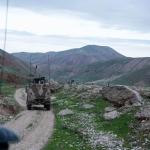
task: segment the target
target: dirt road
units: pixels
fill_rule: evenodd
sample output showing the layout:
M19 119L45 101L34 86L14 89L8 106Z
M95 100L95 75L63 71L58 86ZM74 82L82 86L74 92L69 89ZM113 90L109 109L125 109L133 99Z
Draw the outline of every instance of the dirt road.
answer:
M5 125L5 127L7 127L10 129L14 130L21 138L21 142L17 144L13 145L11 145L10 150L41 150L51 136L52 134L54 123L54 115L52 111L36 110L29 111L25 110L26 111L23 111L19 114L12 120ZM23 107L25 108L26 100L26 95L24 89L18 89L15 94L15 98L18 103Z

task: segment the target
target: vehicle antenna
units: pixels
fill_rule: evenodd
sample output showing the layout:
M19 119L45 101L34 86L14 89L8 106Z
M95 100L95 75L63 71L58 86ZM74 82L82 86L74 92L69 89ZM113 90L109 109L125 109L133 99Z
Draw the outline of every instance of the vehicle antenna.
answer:
M29 80L29 86L31 82L32 73L31 66L32 66L31 57L32 59L31 53L29 58L30 60L30 67Z
M50 83L51 75L51 64L50 59L50 55L48 55L48 65L49 77L49 81Z

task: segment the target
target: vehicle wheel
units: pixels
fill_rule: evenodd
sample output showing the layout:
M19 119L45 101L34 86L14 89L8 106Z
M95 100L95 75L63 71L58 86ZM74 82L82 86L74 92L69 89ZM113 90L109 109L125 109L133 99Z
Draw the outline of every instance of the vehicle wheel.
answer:
M47 109L45 110L50 110L50 104L49 105L45 105L43 106Z
M28 104L27 106L27 110L31 110L32 108L32 106Z

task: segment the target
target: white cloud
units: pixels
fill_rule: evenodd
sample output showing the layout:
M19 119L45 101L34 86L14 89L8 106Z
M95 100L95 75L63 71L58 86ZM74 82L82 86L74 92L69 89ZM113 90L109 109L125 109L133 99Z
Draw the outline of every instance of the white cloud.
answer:
M127 40L114 39L110 39L106 38L107 39L101 38L73 38L61 36L40 36L27 34L23 36L20 34L14 34L14 32L9 34L7 44L7 48L6 50L10 52L18 52L22 51L29 52L38 52L57 51L64 50L68 49L81 47L86 45L88 44L105 45L110 46L115 49L122 54L132 57L146 57L150 56L150 44L149 44L146 42L145 44L144 41L139 42ZM1 39L2 39L1 35L0 38Z
M150 45L148 44L142 44L138 43L140 44L128 43L117 43L115 44L111 44L113 48L120 52L122 54L129 57L150 57Z
M150 44L142 44L126 42L113 42L108 39L119 39L138 40L150 40L150 33L144 33L136 31L132 31L127 29L120 29L116 28L106 27L101 22L87 19L86 14L84 14L77 12L54 10L48 11L45 15L34 12L24 9L12 7L9 9L8 26L8 30L15 30L21 32L21 34L9 33L8 35L7 50L12 52L13 51L43 51L43 52L51 50L57 50L57 51L66 49L71 48L83 46L87 44L91 44L106 45L111 46L115 48L120 52L128 56L144 56L148 54L150 57L149 49L150 51ZM0 11L1 11L0 15L2 24L1 23L0 29L4 28L5 17L4 12L4 8L1 8ZM2 47L3 32L1 32L0 35L1 42L0 45ZM35 34L33 35L27 35L22 32L23 31ZM141 54L143 48L144 50L145 54Z
M150 40L150 33L144 33L136 31L132 31L125 29L109 28L105 28L102 23L91 20L88 20L79 16L80 15L75 13L71 13L68 11L62 11L62 13L59 11L53 10L55 11L50 11L49 14L45 15L38 14L34 12L28 10L17 8L10 8L9 12L8 25L8 29L19 31L23 31L30 32L34 34L43 35L57 35L61 36L78 37L101 37L108 38L106 37L112 38L133 39L146 40ZM3 19L3 23L0 27L2 29L4 25L4 17ZM1 16L4 16L3 12Z

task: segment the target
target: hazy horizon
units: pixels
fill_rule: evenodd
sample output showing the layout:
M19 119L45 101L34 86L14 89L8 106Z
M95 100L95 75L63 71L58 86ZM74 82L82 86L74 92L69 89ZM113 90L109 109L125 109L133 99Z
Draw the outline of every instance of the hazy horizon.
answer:
M28 0L21 2L18 0L12 1L10 0L9 6L7 44L6 51L11 53L14 52L37 52L60 51L69 49L82 47L86 45L98 45L103 46L103 45L111 47L120 53L126 56L131 57L150 57L150 28L149 30L150 18L149 14L150 12L150 1L146 0L141 1L131 0L115 0L111 1L107 0L92 0L84 0L82 1L78 0L71 2L68 0L38 0L40 1L32 0ZM0 7L0 16L1 20L0 33L0 48L3 49L4 29L5 22L5 18L6 0L2 0Z

